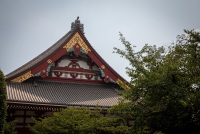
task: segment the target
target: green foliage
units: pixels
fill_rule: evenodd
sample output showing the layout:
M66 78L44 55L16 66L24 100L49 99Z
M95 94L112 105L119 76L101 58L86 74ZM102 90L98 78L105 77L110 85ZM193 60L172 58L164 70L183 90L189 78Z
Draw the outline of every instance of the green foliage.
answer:
M107 111L112 114L113 114L123 120L124 124L125 123L129 122L132 118L132 107L130 106L131 104L130 102L126 102L122 100L118 105L115 105L111 107L112 108ZM128 123L127 125L129 125Z
M7 110L6 97L6 85L4 75L2 71L0 69L0 134L1 134L5 133L3 132L3 128L5 123Z
M160 131L166 133L193 133L196 131L200 132L200 62L200 33L190 30L192 31L185 30L185 34L177 36L177 42L171 45L167 48L163 47L158 47L149 45L145 45L140 51L136 52L134 51L134 47L120 34L121 41L125 47L125 50L114 48L115 52L119 54L130 62L131 67L127 68L127 73L131 78L129 86L125 91L123 95L126 105L130 105L128 109L119 105L114 108L121 107L121 109L127 110L128 115L134 120L134 124L131 130L135 133L151 133ZM120 113L120 109L115 111L120 115L124 117L124 113Z
M101 115L99 110L79 109L72 108L68 108L61 111L62 112L57 112L53 113L53 115L40 120L41 121L36 121L34 126L30 127L32 131L36 134L87 134L102 134L100 133L107 134L123 134L128 133L128 127L122 125L121 121L117 118L113 117L104 117Z
M4 134L17 134L16 129L15 131L16 121L11 121L13 122L6 122L4 126Z

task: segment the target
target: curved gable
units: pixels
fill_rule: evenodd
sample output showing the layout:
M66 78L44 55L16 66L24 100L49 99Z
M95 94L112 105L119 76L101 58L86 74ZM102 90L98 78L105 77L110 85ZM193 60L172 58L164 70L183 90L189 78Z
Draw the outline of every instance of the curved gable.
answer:
M57 42L48 49L38 56L21 67L7 75L6 78L7 81L18 82L22 82L38 74L44 78L48 76L48 67L52 65L52 63L54 63L60 58L65 55L70 53L71 51L77 58L82 53L88 56L88 59L95 63L101 73L102 80L107 83L111 82L115 82L122 81L126 82L126 80L122 77L111 67L105 61L95 50L90 44L85 36L84 37L83 26L78 19L74 22L76 23L72 23L72 29L64 36Z

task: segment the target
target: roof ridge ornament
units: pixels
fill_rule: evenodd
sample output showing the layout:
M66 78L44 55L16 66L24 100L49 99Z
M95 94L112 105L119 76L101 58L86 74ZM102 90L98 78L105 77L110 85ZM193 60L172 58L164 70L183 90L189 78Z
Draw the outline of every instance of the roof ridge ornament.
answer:
M79 19L79 15L76 20L74 21L76 22L72 22L71 25L71 31L73 31L77 29L80 29L81 33L82 31L84 35L84 25L82 24L81 23Z

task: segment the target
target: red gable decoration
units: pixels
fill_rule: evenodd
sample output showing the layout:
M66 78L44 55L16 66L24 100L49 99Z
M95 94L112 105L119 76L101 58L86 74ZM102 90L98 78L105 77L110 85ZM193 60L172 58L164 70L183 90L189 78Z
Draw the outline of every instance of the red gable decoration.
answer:
M51 80L71 82L73 81L78 82L103 82L103 81L107 83L111 82L116 83L120 81L126 82L126 80L121 77L113 68L109 66L90 44L84 35L83 26L78 19L72 23L71 30L53 45L45 51L35 58L6 76L6 82L23 82L33 77L37 77L39 76L44 79ZM81 59L87 60L88 69L81 67L78 62ZM57 66L62 59L67 59L69 62L69 64L64 66ZM97 78L95 74L99 74L101 79ZM97 66L98 70L92 69L92 68ZM80 75L84 75L84 79Z

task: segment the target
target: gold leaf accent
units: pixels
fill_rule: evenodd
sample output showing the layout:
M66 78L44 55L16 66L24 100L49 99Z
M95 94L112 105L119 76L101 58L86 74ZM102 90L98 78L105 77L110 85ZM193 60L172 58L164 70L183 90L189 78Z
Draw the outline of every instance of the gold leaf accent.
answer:
M105 67L104 65L103 65L101 65L101 69L103 69L104 71Z
M47 61L48 64L51 64L52 62L51 58L50 60L49 58Z
M123 82L118 78L116 81L116 83L122 87L122 88L126 90L130 90L130 88L127 84Z
M84 41L81 37L79 33L77 32L70 40L63 48L67 48L66 49L68 52L75 44L79 44L83 50L84 50L86 54L90 51L91 51Z
M123 82L118 78L116 81L117 84L119 84Z
M30 71L26 73L10 81L15 82L22 82L33 76L33 73L32 75L31 71Z

